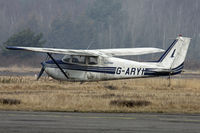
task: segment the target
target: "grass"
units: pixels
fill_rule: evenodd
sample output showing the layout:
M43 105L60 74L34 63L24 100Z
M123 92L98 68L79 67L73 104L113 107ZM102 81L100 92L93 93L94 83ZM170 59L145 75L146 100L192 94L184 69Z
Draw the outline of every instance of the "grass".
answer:
M4 67L0 67L0 71L13 72L23 73L30 72L36 72L37 74L38 70L39 72L41 68L35 68L26 66L22 66L12 65L14 66Z
M139 79L122 80L110 81L90 82L81 84L78 82L61 82L54 80L50 80L46 78L42 77L39 81L35 81L35 77L17 77L0 76L0 99L7 100L16 101L16 100L21 102L18 104L4 104L4 102L0 102L0 110L20 110L43 111L69 111L92 112L152 112L175 113L200 113L200 79L172 79L170 88L168 85L168 80L163 78Z

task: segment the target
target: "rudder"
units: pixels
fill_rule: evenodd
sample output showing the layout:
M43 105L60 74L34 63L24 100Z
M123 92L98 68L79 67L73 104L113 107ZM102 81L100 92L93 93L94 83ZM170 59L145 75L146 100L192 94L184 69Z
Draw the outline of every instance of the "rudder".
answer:
M167 69L168 69L176 71L181 71L183 68L184 61L187 53L191 38L179 36L179 37L176 38L170 46L160 58L158 62Z

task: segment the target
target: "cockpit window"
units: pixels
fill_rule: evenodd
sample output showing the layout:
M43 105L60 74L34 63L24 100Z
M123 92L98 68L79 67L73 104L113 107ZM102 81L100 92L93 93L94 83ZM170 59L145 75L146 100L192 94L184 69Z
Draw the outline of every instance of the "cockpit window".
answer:
M84 56L72 55L65 55L62 60L63 62L68 63L78 64L91 65L97 65L98 63L98 57L96 57L90 56L92 57L88 56Z
M86 64L86 58L83 56L72 56L72 63L82 64Z
M64 58L63 61L69 63L71 58Z
M70 63L71 61L71 56L67 55L65 55L62 60L63 62Z
M88 64L90 65L94 65L98 64L98 62L97 57L89 57L88 60Z

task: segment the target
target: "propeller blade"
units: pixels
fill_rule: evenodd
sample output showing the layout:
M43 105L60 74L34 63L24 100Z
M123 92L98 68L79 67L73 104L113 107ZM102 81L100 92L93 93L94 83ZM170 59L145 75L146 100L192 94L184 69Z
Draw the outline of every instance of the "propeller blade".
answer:
M41 70L37 77L37 80L39 80L39 79L42 75L45 69L43 65L41 69Z

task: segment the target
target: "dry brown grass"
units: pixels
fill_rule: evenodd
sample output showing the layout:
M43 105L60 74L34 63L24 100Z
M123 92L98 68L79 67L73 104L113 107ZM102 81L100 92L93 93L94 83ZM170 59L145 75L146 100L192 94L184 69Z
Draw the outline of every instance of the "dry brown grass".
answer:
M14 77L0 76L0 99L8 99L19 100L20 104L12 105L0 103L0 110L23 110L46 111L69 111L92 112L154 112L177 113L200 113L200 79L175 79L171 80L171 87L168 87L168 80L162 78L142 79L120 80L112 81L90 82L82 84L75 82L61 82L47 79L43 78L39 81L35 81L35 77ZM129 105L137 104L137 106L123 106L123 104L131 104ZM142 104L142 106L137 103L142 103L142 101L146 101L149 104ZM120 104L111 104L113 100L114 102Z
M32 72L37 72L38 74L38 70L39 72L41 68L35 68L26 66L22 66L14 65L13 66L5 67L0 67L0 71L15 72L21 73Z

